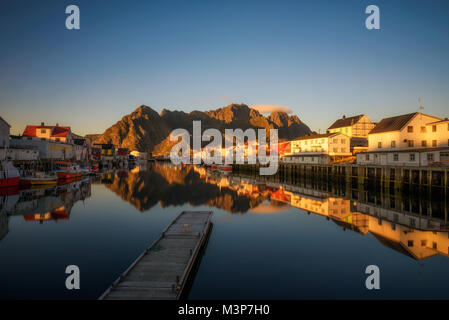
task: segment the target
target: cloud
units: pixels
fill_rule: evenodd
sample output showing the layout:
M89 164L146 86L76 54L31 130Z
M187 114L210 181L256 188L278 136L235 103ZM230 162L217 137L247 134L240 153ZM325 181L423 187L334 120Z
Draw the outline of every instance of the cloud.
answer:
M276 111L280 112L291 113L292 111L292 110L286 107L275 105L254 105L249 107L256 110L260 113L271 113Z

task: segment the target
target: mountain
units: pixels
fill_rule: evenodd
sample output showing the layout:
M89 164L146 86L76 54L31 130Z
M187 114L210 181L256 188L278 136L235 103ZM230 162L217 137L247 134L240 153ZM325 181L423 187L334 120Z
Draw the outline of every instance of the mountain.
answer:
M193 120L201 120L201 129L216 128L223 133L226 128L235 129L240 128L244 130L251 128L278 129L279 140L292 139L311 133L311 129L294 115L290 116L284 112L274 112L267 117L243 104L232 104L225 107L208 111L193 111L189 113L181 111L172 111L165 109L159 114L150 107L143 105L130 114L125 116L95 139L94 143L111 143L119 147L123 147L134 150L156 154L167 154L175 143L169 140L169 135L172 130L179 128L185 129L192 133Z

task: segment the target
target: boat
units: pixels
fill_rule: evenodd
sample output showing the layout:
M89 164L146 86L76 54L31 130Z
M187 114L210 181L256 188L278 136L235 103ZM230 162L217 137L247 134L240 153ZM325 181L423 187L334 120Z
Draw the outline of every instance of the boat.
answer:
M55 171L59 179L70 179L80 177L84 174L83 173L79 166L80 165L78 165L74 163L62 161L57 161L59 162L56 162L57 167Z
M55 172L51 172L47 173L39 171L33 171L29 173L31 174L21 178L20 181L21 184L32 185L43 185L56 184L58 179L58 177L56 173Z
M9 187L18 186L20 183L20 175L19 170L15 167L14 166L12 162L7 160L5 160L0 162L1 163L0 168L0 187Z
M232 172L232 165L220 165L219 167L220 171L227 172Z

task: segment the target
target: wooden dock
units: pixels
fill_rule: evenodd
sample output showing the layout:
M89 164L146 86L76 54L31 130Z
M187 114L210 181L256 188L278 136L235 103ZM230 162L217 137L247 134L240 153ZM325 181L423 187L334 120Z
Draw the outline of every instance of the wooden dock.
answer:
M162 233L101 296L99 300L135 300L139 299L152 300L171 300L180 299L195 262L200 258L200 252L206 241L211 228L212 211L183 211Z

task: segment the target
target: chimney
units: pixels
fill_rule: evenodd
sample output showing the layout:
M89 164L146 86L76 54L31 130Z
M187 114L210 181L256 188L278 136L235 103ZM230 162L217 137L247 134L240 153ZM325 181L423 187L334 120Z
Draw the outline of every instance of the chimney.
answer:
M44 122L41 122L41 126L44 126Z
M56 123L56 127L60 126L58 125L60 124Z
M342 119L345 119L346 117L347 116L343 115Z

